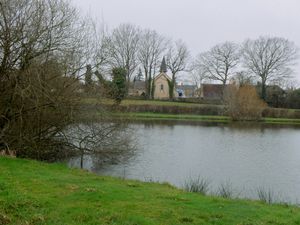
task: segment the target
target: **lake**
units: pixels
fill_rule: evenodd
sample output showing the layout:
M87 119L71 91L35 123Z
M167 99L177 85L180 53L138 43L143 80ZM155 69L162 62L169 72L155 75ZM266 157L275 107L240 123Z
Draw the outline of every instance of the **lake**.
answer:
M210 182L209 188L211 193L216 193L219 187L226 185L234 191L236 197L258 199L258 190L264 190L271 193L277 201L282 201L292 203L300 203L300 128L245 124L215 125L197 124L191 123L185 124L170 122L168 123L134 123L130 125L137 143L137 149L133 157L126 161L118 164L104 165L96 165L86 157L84 167L102 175L114 176L145 181L167 182L179 187L183 187L186 181L199 177ZM79 161L74 159L70 161L70 166L79 166Z

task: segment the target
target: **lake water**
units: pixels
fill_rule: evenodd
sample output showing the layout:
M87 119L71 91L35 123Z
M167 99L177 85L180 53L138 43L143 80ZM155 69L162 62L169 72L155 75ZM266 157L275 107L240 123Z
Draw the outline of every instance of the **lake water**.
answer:
M229 185L237 197L258 199L257 189L273 192L277 200L295 203L300 203L300 129L290 127L286 128L260 125L249 126L248 124L218 125L190 124L181 124L171 123L167 124L151 123L137 123L129 125L133 128L133 134L137 142L137 151L128 161L117 164L104 166L93 164L91 160L85 160L84 167L100 174L148 181L168 182L181 188L186 181L199 177L209 180L211 193L215 193L221 185ZM73 166L79 165L78 160L73 160L69 163Z

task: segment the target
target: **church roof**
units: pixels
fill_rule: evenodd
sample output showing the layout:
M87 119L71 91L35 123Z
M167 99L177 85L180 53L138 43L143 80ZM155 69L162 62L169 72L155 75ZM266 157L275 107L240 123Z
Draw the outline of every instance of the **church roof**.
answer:
M163 57L163 59L161 63L160 69L160 73L166 73L167 71L167 67L165 59L165 57Z
M165 72L161 72L161 73L157 75L154 79L155 80L160 79L158 78L164 77L168 80L171 81L171 79Z

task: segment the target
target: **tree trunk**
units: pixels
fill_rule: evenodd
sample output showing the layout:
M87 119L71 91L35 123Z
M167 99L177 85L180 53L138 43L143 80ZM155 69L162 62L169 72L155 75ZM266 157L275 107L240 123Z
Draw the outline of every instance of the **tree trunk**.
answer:
M156 86L155 88L155 86L154 79L153 79L148 83L150 83L151 97L151 99L154 99L154 94Z
M84 153L82 151L81 156L81 157L80 161L81 159L80 164L80 168L83 169L83 163Z
M224 95L226 87L226 84L227 80L225 79L222 84L222 91L221 96L221 100L224 101Z
M176 73L172 74L172 79L169 83L169 98L172 100L174 100L174 90L176 82L175 78L175 74Z
M151 93L152 93L151 88L151 80L152 80L150 76L149 77L147 81L146 79L146 93L147 99L151 99L152 98Z
M266 81L264 80L262 80L261 93L261 97L265 102L266 100L266 96L267 98L266 94L267 96L266 91Z

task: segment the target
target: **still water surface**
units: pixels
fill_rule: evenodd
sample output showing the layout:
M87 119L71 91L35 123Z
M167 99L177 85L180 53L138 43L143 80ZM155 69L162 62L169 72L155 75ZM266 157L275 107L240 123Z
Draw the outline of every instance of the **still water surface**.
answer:
M232 125L208 125L176 124L139 123L131 125L137 141L137 150L133 158L119 164L101 166L93 164L91 160L86 160L84 167L100 174L149 181L168 182L181 188L187 180L201 177L209 180L211 192L217 192L219 185L230 185L236 196L244 198L257 198L257 189L263 189L267 191L271 191L278 200L296 203L300 203L300 128L293 128L267 127L260 125L250 127L246 124ZM80 162L74 160L69 163L74 166Z

